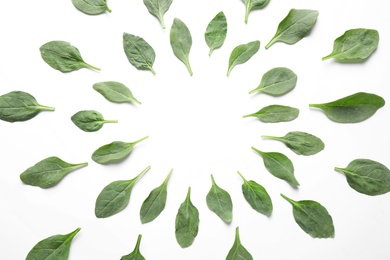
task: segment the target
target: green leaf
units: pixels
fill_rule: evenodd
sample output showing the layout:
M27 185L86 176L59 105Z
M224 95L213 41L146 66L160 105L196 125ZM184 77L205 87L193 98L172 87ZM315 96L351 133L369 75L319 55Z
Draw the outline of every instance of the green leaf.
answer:
M39 242L31 249L26 258L26 260L67 260L68 258L71 245L73 239L80 230L80 228L78 228L71 233L64 235L55 235L42 240Z
M88 165L88 162L77 164L71 164L64 161L57 157L49 157L42 160L26 170L19 176L22 182L28 185L35 186L42 188L49 188L54 186L60 182L63 178L71 172Z
M80 53L77 48L73 46L69 43L64 41L51 41L41 46L40 49L42 59L51 67L62 72L69 72L81 69L82 68L90 68L96 70L101 70L85 62L82 58Z
M192 203L190 199L191 188L189 186L187 195L185 201L180 205L175 221L175 233L176 239L179 245L183 248L189 247L193 242L198 233L199 221L199 213L196 207Z
M254 113L243 116L244 118L249 117L256 117L260 119L260 121L268 123L288 122L297 118L299 114L299 109L287 106L277 105L271 105L265 107Z
M163 17L164 15L168 10L172 2L172 0L145 0L143 1L149 12L157 18L158 18L161 24L163 29L166 29Z
M239 227L237 227L235 233L235 239L233 245L228 254L226 258L226 260L253 260L253 258L252 256L241 243L239 233Z
M151 191L149 195L145 200L142 205L140 211L140 217L142 224L147 223L152 221L159 216L159 215L164 209L166 204L167 196L167 187L170 177L172 173L173 169L172 169L162 184Z
M324 206L319 203L315 201L309 200L295 201L282 194L280 195L289 202L293 207L293 212L294 218L297 224L308 234L314 238L333 238L335 234L335 231L332 218Z
M230 223L232 220L233 215L232 214L233 207L231 198L228 192L218 186L215 182L213 175L211 175L212 182L212 186L209 192L206 197L206 201L208 208L224 221L228 223Z
M322 60L326 60L332 58L342 62L357 62L366 60L376 49L378 45L379 41L379 34L377 30L360 28L358 29L354 29L348 30L341 36L337 38L334 42L333 50L331 54L322 58Z
M232 69L237 65L242 64L248 61L253 55L257 53L260 47L260 41L254 41L246 44L241 44L234 48L230 56L229 60L229 64L227 74L227 76L229 76Z
M38 104L36 100L33 96L28 93L20 91L13 91L0 96L0 119L9 122L26 121L34 117L42 111L52 111L56 110L53 107L49 107Z
M84 110L78 112L71 117L72 122L79 128L84 131L87 132L92 132L97 131L102 128L105 123L116 123L119 121L115 120L105 120L101 113L97 111L91 110Z
M363 92L359 92L349 96L328 103L318 104L309 104L309 106L321 109L329 119L339 123L355 123L363 121L367 119L373 115L377 110L385 105L385 100L381 97L377 95Z
M297 75L291 70L287 68L281 67L277 67L279 68L274 68L270 70L263 75L259 86L255 89L249 92L250 95L257 92L261 92L269 95L276 96L280 96L285 94L289 92L296 87L297 79Z
M129 202L132 190L137 181L152 167L148 166L138 175L134 178L130 180L123 180L115 181L109 184L101 191L96 200L95 207L95 214L97 218L106 218L114 215L126 208Z
M244 2L246 11L245 14L245 21L246 25L248 23L248 19L249 13L253 10L261 9L268 5L268 4L270 0L241 0Z
M299 184L294 175L294 169L293 165L291 161L288 157L281 153L275 152L263 152L253 147L252 148L253 150L259 154L263 158L264 164L267 170L273 175L278 178L282 179L286 181L291 185L295 187L299 186Z
M176 57L185 64L191 76L193 75L189 60L189 55L192 44L192 38L189 30L185 24L179 19L175 18L170 31L170 43L173 51Z
M155 60L155 51L144 39L134 35L125 33L123 35L123 47L126 55L130 63L135 67L140 70L149 70L155 75L156 73L152 67Z
M252 180L248 181L245 179L243 175L239 172L238 173L244 182L242 185L242 192L245 199L254 210L262 214L269 216L272 214L273 208L272 200L271 199L264 187Z
M130 254L123 256L122 256L120 260L145 260L145 258L141 255L140 250L140 246L142 235L140 234L139 233L136 245L134 249Z
M106 0L72 0L73 5L79 10L84 13L87 14L92 15L96 15L104 13L106 10L110 13L112 12L107 5Z
M129 88L124 85L124 84L117 82L111 81L107 81L109 82L103 82L95 83L93 86L94 89L102 95L108 100L115 103L134 103L141 104L133 95Z
M227 32L227 23L226 18L223 12L219 12L211 21L208 25L205 34L205 40L210 49L209 53L209 57L211 55L214 49L220 48L223 44L226 38Z
M265 47L267 50L274 42L283 42L289 44L295 44L303 38L310 32L314 25L317 19L318 15L318 11L312 10L307 10L291 9L287 16L280 22L278 26L277 31L274 36L270 41Z
M284 137L266 136L262 136L262 138L272 139L283 142L286 146L296 153L300 155L307 155L305 156L313 155L323 150L325 146L321 139L311 134L304 132L296 131L287 133Z
M106 164L119 162L123 160L129 156L133 149L135 145L147 138L149 137L147 136L145 137L140 139L134 142L127 142L115 141L109 144L102 146L96 150L95 151L92 155L92 159L96 162L102 164Z
M357 159L350 162L346 168L340 168L336 167L334 168L336 171L343 172L346 176L347 181L350 187L359 192L368 195L372 196L384 194L390 191L390 170L384 165L378 162L372 160L366 159Z

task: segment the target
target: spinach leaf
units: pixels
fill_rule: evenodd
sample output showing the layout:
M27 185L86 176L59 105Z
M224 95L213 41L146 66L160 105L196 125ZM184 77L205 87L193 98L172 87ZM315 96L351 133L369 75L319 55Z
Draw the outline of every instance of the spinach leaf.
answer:
M87 14L92 15L96 15L101 14L107 11L110 13L113 11L107 6L106 0L72 0L73 5L79 10L84 13Z
M52 107L49 107L38 104L36 100L33 96L28 93L21 91L13 91L6 94L0 96L0 119L9 122L26 121L34 117L42 111L52 111L56 110Z
M379 41L379 34L377 30L360 28L356 29L347 30L343 35L339 37L335 40L332 53L322 58L322 60L326 60L334 57L337 61L348 62L364 61L375 51L378 45Z
M129 202L132 190L137 181L152 167L148 166L138 175L134 178L130 180L121 180L112 182L109 184L101 191L96 200L95 207L95 214L97 218L106 218L114 215L126 208Z
M101 94L108 100L112 102L119 103L134 103L141 104L133 95L129 88L124 85L124 84L117 82L111 81L107 81L109 82L103 82L95 83L93 86L94 89Z
M176 18L175 18L170 31L170 43L173 51L176 57L185 64L191 76L193 75L189 60L189 55L192 44L192 38L190 32L188 28L180 19Z
M224 221L224 222L229 223L232 221L232 217L233 217L232 213L233 207L231 198L228 192L218 186L215 181L213 175L211 175L212 182L212 186L206 197L206 201L208 208Z
M51 67L62 72L69 72L81 69L82 68L90 68L96 70L100 70L100 68L95 67L85 62L82 57L78 49L67 42L63 41L51 41L41 46L40 49L42 59Z
M232 69L237 65L242 64L248 61L253 55L257 53L260 47L260 41L254 41L246 44L241 44L234 48L230 56L229 61L227 76L229 76Z
M244 182L242 185L242 192L243 194L245 199L254 210L262 214L269 216L271 215L273 210L273 206L272 201L265 188L259 184L252 180L248 181L246 180L242 174L238 171L238 173Z
M241 0L244 2L246 11L245 14L245 22L247 25L248 21L248 18L250 11L265 8L263 7L267 6L270 0Z
M78 127L82 130L86 132L92 132L97 131L102 128L105 123L116 123L119 121L115 120L105 120L101 113L97 111L91 110L84 110L78 112L71 117L72 122Z
M78 228L72 232L68 234L62 235L55 235L44 239L39 242L31 249L26 258L26 260L67 260L68 258L71 245L73 239L80 230L80 228Z
M390 191L390 170L384 165L378 162L372 160L366 159L356 159L349 163L346 168L340 168L336 167L334 168L336 171L343 172L346 176L347 181L350 187L359 192L368 195L372 196L384 194Z
M156 73L152 67L155 60L155 52L153 48L142 38L128 33L123 33L123 47L126 55L129 61L132 65L138 69L143 70L149 70L155 75Z
M318 16L318 11L312 10L307 10L291 9L287 16L280 22L278 26L277 31L274 36L270 41L265 47L267 50L274 42L283 42L289 44L295 44L303 38L310 32L314 25Z
M226 38L227 32L227 23L226 18L223 12L219 12L211 21L208 25L205 34L205 40L210 49L209 53L209 57L211 55L214 49L220 48L223 44Z
M319 203L315 201L309 200L295 201L282 194L280 195L289 202L293 207L293 212L294 218L297 224L308 234L314 238L333 238L335 234L335 231L332 218L324 206Z
M249 117L255 117L259 118L262 122L273 123L284 122L288 122L293 120L297 118L299 114L299 109L287 106L279 105L271 105L265 107L254 113L243 116L244 118Z
M185 201L180 205L175 221L175 233L176 239L179 245L183 248L189 247L193 242L198 233L199 221L199 213L196 207L192 203L190 199L191 188L189 187Z
M123 256L122 256L120 260L145 260L145 258L141 255L140 250L140 246L142 235L140 234L139 233L136 245L134 249L130 254Z
M156 188L151 191L149 195L145 200L142 205L140 211L140 217L142 224L147 223L152 221L159 216L159 215L164 209L166 204L167 196L167 186L173 169L172 169L162 184Z
M318 104L309 104L309 106L321 109L329 119L339 123L355 123L363 121L367 119L373 115L377 110L385 105L385 100L381 97L377 95L363 92L359 92L349 96L328 103Z
M256 152L263 158L264 164L267 170L273 175L278 178L282 179L286 181L291 185L295 187L299 186L299 184L294 175L294 169L293 165L291 161L288 157L281 153L275 152L263 152L253 147L251 148Z
M96 150L95 151L92 155L92 159L96 162L102 164L106 164L119 162L123 160L129 156L133 149L135 145L147 138L149 137L147 136L145 137L140 139L134 142L129 142L115 141L106 145L102 146Z
M253 258L252 256L241 243L239 233L239 227L237 227L235 233L235 240L232 247L229 252L226 258L226 260L253 260Z
M311 134L304 132L297 131L293 131L288 133L282 137L268 136L264 135L263 138L271 139L283 142L286 146L296 153L300 155L307 155L305 156L313 155L323 150L325 146L321 139Z
M287 68L281 67L277 67L279 68L274 68L270 70L263 75L259 86L255 89L249 92L250 95L257 92L261 92L269 95L276 96L280 96L287 93L292 90L296 86L297 80L297 75L291 70Z
M63 178L71 172L80 168L87 166L88 164L87 162L78 164L71 164L64 161L57 157L49 157L42 160L26 170L19 176L22 182L28 185L35 186L42 188L49 188L54 186L60 182Z
M172 2L172 0L145 0L143 1L149 12L157 18L158 18L161 24L163 29L167 28L165 26L163 16L168 10Z

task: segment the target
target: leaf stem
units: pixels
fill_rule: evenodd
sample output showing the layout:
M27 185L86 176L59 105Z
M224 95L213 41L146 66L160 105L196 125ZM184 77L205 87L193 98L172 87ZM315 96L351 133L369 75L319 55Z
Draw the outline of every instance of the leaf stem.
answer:
M190 74L190 76L193 76L193 73L189 62L188 59L185 63L186 66Z
M166 27L164 21L163 16L160 12L158 18L161 24L163 29L167 28Z
M141 173L136 176L133 180L138 181L138 179L140 179L146 172L150 170L151 166L149 166L145 168Z
M309 104L309 107L321 108L321 104Z
M39 109L46 111L55 111L55 108L53 107L46 106L40 105L39 106L38 105Z
M186 201L189 202L190 201L191 187L188 187L188 191L186 197Z
M166 185L168 182L173 171L173 169L171 169L164 181L164 185Z
M259 150L252 146L251 149L255 151L261 155L263 154L263 152Z
M270 41L265 47L265 49L268 49L275 41L275 37L273 37Z
M112 11L108 6L106 3L106 8L109 13L113 12Z
M138 253L141 251L139 250L142 237L141 233L140 235L139 233L137 240L135 248L134 247L134 252Z
M297 202L289 198L283 194L281 193L280 195L285 199L291 204L293 205L297 205Z
M134 142L133 143L134 145L148 138L150 136L146 136Z
M333 57L333 55L331 54L328 55L322 58L322 61L324 61Z
M239 232L239 228L237 225L235 232L235 240L237 243L241 243L240 238Z
M102 70L100 68L93 66L85 62L83 63L89 68L99 71Z
M256 88L252 90L248 93L251 94L261 91L257 88Z
M245 184L247 181L242 174L238 171L237 172L244 182Z
M260 137L267 139L269 139L281 141L284 139L280 137L271 136L263 135Z
M233 68L234 67L229 67L227 72L227 76L229 76L231 71Z
M75 164L74 167L78 169L83 167L88 166L88 162L83 162L85 163Z
M248 22L248 18L250 10L250 9L249 5L250 1L247 1L247 3L245 7L246 8L245 15L245 21L244 19L246 25Z
M117 120L105 120L102 122L107 123L116 123L119 121Z
M156 73L152 67L153 66L148 65L149 70L154 74L152 75L156 75Z
M210 57L214 49L211 47L208 55L210 56L208 57Z
M251 117L254 116L254 113L246 115L244 115L243 118Z
M69 234L72 239L81 229L82 228L78 228L76 229L72 232Z
M216 185L213 175L211 173L211 178L213 186L214 185Z

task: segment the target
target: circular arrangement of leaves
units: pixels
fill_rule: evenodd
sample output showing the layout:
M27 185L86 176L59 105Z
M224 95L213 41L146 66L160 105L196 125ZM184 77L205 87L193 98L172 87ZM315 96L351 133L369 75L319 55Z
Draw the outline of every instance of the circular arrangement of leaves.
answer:
M377 94L358 92L335 100L309 106L320 110L331 120L337 123L358 123L371 117L385 104L385 100ZM390 191L390 170L384 165L374 160L358 158L352 161L344 168L335 166L335 170L345 174L348 184L356 191L371 196L384 194ZM379 33L372 29L358 28L349 30L335 40L332 53L324 57L323 60L333 58L340 62L353 63L366 61L376 49L379 42ZM326 208L317 201L309 200L296 200L280 194L293 207L293 217L301 229L313 238L331 238L336 235L332 217ZM68 163L57 157L53 156L42 160L24 171L19 178L26 184L46 189L56 185L71 172L88 165L88 163ZM152 167L148 166L131 179L114 181L105 186L96 199L95 212L96 218L105 218L113 216L126 208L130 200L132 190L142 176ZM292 9L280 23L274 36L264 48L268 49L276 42L295 44L308 35L315 25L319 12L314 10L300 9ZM31 119L43 111L54 111L54 108L40 104L31 94L21 91L13 91L0 96L0 119L8 122L25 121ZM85 68L96 70L100 69L86 62L78 49L67 42L55 40L43 44L40 49L42 59L51 67L62 72L69 72ZM187 195L177 211L175 222L175 234L178 244L183 248L191 246L198 234L200 219L198 208L191 202L191 187L188 187ZM298 77L294 71L285 67L275 67L264 73L259 86L248 93L259 93L276 97L284 95L293 90L297 84ZM124 32L123 37L123 48L128 61L138 70L148 70L155 76L157 74L153 67L156 55L152 46L142 37ZM28 254L26 259L67 259L72 241L81 228L78 228L68 234L51 236L37 243ZM312 156L322 151L326 147L320 137L302 131L291 131L282 136L263 135L262 138L281 142L295 154L305 156ZM260 156L267 171L295 188L301 185L295 175L293 162L283 153L271 151L264 151L252 146L252 150ZM92 160L100 165L116 164L126 160L139 143L149 137L146 136L134 141L114 141L97 148L92 155ZM192 45L192 36L190 30L182 20L175 18L170 29L170 43L174 54L186 67L191 77L193 73L190 63L190 52ZM271 216L273 209L272 200L265 187L253 180L247 180L243 173L237 172L242 181L242 195L252 209L266 216ZM160 185L151 191L140 208L140 221L144 224L155 220L165 208L168 195L168 183L174 170L172 168ZM233 203L230 194L218 184L211 174L211 187L205 199L208 208L227 224L233 221ZM96 82L92 88L109 101L115 103L142 104L125 84L114 81ZM265 123L277 123L294 121L299 115L299 109L281 104L274 104L262 107L259 111L242 116L255 117ZM209 23L204 34L205 41L209 48L209 57L216 50L223 46L228 30L227 18L223 12L219 12ZM82 110L72 115L71 120L80 130L87 132L99 131L106 123L118 123L116 119L107 119L97 110ZM250 60L260 49L260 41L256 41L240 44L232 50L228 63L227 76L232 72L235 66L243 64ZM72 0L75 7L86 14L96 15L111 11L105 0ZM164 16L173 0L144 0L144 4L152 15L156 16L165 30ZM236 227L234 243L225 259L253 259L252 255L241 243L238 226ZM252 10L265 8L270 0L243 0L245 7L245 20L247 24L249 14ZM140 251L141 235L139 235L133 252L120 259L144 259Z

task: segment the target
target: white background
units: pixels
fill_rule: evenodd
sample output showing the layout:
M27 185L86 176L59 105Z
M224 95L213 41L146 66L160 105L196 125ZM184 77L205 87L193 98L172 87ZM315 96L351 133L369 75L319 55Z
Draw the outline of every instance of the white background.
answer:
M1 167L0 174L1 242L0 259L23 259L37 242L52 235L69 233L80 226L81 232L74 238L69 259L117 259L133 250L138 234L142 234L141 253L148 259L224 259L233 243L235 227L240 226L241 241L255 259L317 260L322 259L389 259L390 194L372 197L358 193L349 187L343 174L333 171L334 166L345 167L353 159L366 158L390 165L388 149L390 127L388 123L390 111L387 105L366 121L355 124L340 124L332 122L319 111L308 107L308 103L324 103L361 91L378 94L390 102L389 79L390 58L389 5L387 1L339 0L318 1L306 0L272 0L265 9L251 12L248 25L244 23L244 4L238 0L222 0L174 1L165 18L167 29L163 30L156 18L149 14L142 1L107 1L113 12L97 16L89 16L77 10L69 0L59 1L46 0L36 1L19 0L2 2L0 54L0 95L16 90L28 91L43 105L56 107L55 112L45 112L26 122L12 123L0 121ZM332 52L333 41L347 30L360 27L377 29L381 35L378 50L366 62L359 64L341 64L331 60L322 62L320 58ZM335 239L312 239L295 223L290 205L280 196L280 192L296 200L308 199L318 201L327 208L333 218L336 232ZM70 163L88 162L90 166L71 173L56 186L47 190L25 185L18 179L21 172L48 156L57 156ZM97 219L94 214L95 200L102 189L112 181L132 178L149 165L153 167L135 186L128 206L120 213L106 219ZM264 46L273 36L279 23L291 8L319 10L319 17L310 35L293 46L277 43L265 51ZM77 47L85 61L103 69L99 72L86 69L64 74L49 67L40 57L39 46L51 40L65 40ZM174 224L177 211L190 185L192 189L191 198L200 213L199 233L191 247L182 250L175 240ZM273 67L289 67L299 76L296 88L285 96L275 98L264 94L248 95L249 91L257 87L263 74ZM156 50L155 75L148 71L139 71L129 64L122 48L123 31L143 37ZM297 156L280 142L261 139L261 135L282 136L290 131L306 131L319 137L325 142L325 149L313 157ZM293 161L296 177L301 185L297 190L267 172L260 157L251 150L252 145L261 150L282 152ZM115 141L134 141L146 135L151 137L138 145L128 159L116 165L103 166L91 161L91 153L100 146ZM184 65L174 56L169 43L169 30L175 17L185 22L191 32L193 40L190 59L194 75L190 77ZM140 206L151 190L162 182L171 168L175 168L168 187L168 198L165 210L155 221L142 225L139 219ZM270 218L253 211L242 196L240 179L236 171L265 186L272 199L275 208ZM205 197L211 186L210 174L214 175L217 184L231 194L234 207L232 224L225 224L207 208ZM282 104L300 108L300 116L289 123L265 124L254 118L241 118L245 114L252 113L269 104ZM128 86L143 105L116 104L109 102L91 88L95 82L120 81ZM210 20L220 11L224 11L228 22L228 34L224 45L209 57L204 32ZM118 124L107 124L98 132L86 133L74 126L70 119L75 112L87 109L99 110L107 119L119 119ZM260 51L245 64L237 66L226 78L228 59L233 47L254 40L261 40Z

